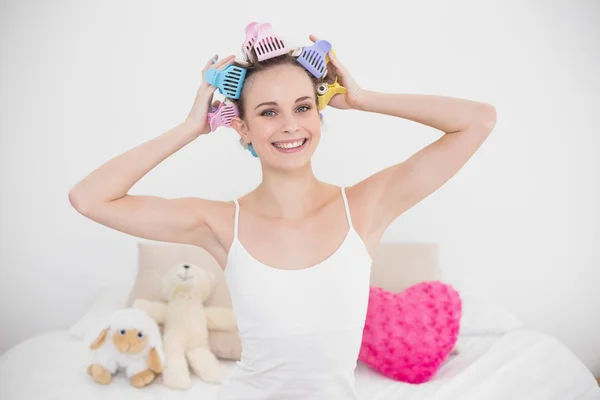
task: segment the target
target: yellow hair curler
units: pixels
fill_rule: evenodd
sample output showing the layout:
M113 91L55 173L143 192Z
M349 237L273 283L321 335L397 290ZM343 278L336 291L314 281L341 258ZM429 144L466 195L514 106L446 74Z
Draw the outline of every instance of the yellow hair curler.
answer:
M319 111L323 110L334 96L337 94L342 94L347 92L346 88L340 85L337 81L337 76L333 84L329 84L325 82L320 83L317 87L317 93L318 107Z
M326 64L330 62L329 55L327 52L325 59ZM333 49L331 49L330 51L336 58L337 56L337 55Z
M317 87L317 93L318 107L319 111L323 110L327 106L330 101L336 94L340 94L347 93L346 88L337 82L337 76L335 76L335 81L331 84L324 82L320 83ZM327 65L330 61L329 54L327 52L325 59ZM330 51L334 56L338 56L333 49L330 49ZM327 74L324 75L327 76Z

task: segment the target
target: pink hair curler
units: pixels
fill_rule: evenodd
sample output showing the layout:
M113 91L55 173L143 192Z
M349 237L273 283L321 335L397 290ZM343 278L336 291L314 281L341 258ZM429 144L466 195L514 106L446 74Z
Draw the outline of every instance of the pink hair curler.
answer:
M246 38L242 46L242 50L244 57L245 61L250 61L251 59L250 57L251 51L257 38L258 30L260 24L257 22L252 22L246 26L245 30L246 34Z
M270 23L264 23L258 27L256 39L254 43L254 47L258 60L260 61L286 54L288 51L288 47L286 43L272 32L271 25Z
M231 122L234 117L239 116L237 105L226 98L215 110L214 106L209 113L207 118L211 128L212 133L220 126L226 127L230 127Z

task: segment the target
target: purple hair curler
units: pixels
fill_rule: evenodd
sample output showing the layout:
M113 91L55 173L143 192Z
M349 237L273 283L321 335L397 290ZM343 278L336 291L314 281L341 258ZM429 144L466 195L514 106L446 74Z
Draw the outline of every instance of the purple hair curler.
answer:
M325 40L320 40L308 47L304 47L295 52L294 55L298 53L296 60L317 78L323 77L327 73L326 60L327 55L332 48L331 43Z
M234 117L239 116L237 105L227 99L225 99L216 110L213 106L209 113L207 118L211 128L212 133L220 126L226 127L230 127L231 122Z

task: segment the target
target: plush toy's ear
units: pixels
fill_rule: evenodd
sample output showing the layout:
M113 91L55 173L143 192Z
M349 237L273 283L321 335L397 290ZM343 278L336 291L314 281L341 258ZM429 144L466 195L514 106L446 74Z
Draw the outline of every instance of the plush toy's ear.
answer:
M148 358L147 362L150 369L157 374L161 373L163 370L163 364L161 358L158 353L157 349L153 347L154 348L151 348L148 354Z
M109 328L106 328L101 331L97 337L90 345L90 349L94 350L100 347L105 342L107 334L108 334Z
M211 295L213 290L217 283L217 278L215 274L205 269L204 274L204 278L201 282L200 289L202 293L202 298L205 302Z

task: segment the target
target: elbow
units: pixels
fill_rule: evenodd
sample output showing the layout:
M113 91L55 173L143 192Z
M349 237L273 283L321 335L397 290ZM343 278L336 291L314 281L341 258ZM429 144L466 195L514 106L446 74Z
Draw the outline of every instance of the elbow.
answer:
M89 215L90 208L89 201L86 201L84 196L78 188L77 186L71 189L68 194L68 198L69 202L74 209L81 214L85 216Z
M478 113L477 120L477 125L482 126L487 134L491 133L494 129L496 124L497 119L497 115L496 108L492 105L486 103L482 103L481 107Z
M110 201L105 201L90 193L83 190L79 187L75 186L68 192L68 200L72 207L80 214L90 219L95 219L105 211L106 205L110 203Z
M69 192L68 194L68 198L69 202L73 208L79 212L81 212L81 211L83 207L82 206L81 197L76 188L72 188Z

